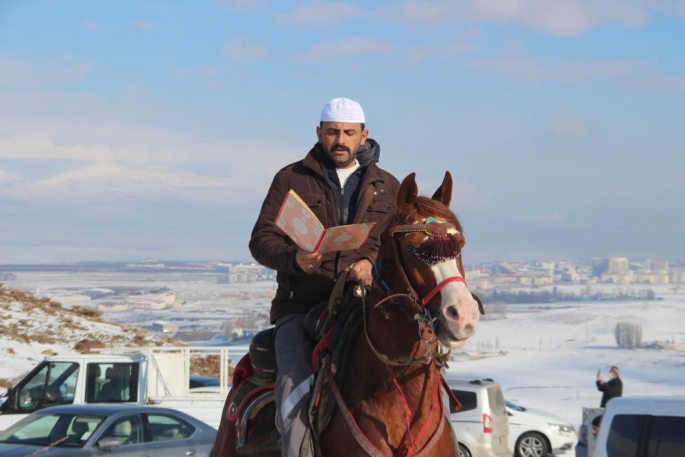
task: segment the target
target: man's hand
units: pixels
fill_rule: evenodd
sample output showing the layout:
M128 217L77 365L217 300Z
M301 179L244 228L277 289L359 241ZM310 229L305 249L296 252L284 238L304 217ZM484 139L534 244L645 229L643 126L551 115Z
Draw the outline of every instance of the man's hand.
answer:
M372 266L371 262L367 259L362 259L354 264L353 268L352 268L347 277L347 282L356 281L362 283L366 287L370 287L372 284Z
M602 375L600 374L597 375L597 379L600 383L604 383L605 381Z
M321 265L322 259L322 255L319 253L313 253L302 250L298 250L296 257L296 262L301 269L307 274L312 274Z

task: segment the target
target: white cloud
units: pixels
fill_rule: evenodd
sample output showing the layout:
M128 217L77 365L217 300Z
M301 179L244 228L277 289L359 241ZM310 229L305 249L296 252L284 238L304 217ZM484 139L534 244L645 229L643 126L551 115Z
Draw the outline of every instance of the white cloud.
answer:
M250 43L250 39L247 37L241 37L226 41L221 55L228 59L243 62L262 60L266 55L266 47L261 43Z
M685 18L685 0L652 0L652 3L656 9L664 11L668 13L674 14L681 18Z
M73 63L71 59L67 57L39 64L16 59L6 54L0 54L0 87L4 86L19 85L34 85L56 83L72 83L80 81L87 72L91 69L90 65Z
M379 54L390 52L395 48L392 42L356 37L353 37L330 42L323 42L315 45L298 56L298 61L310 63L330 63L345 57L358 55Z
M566 218L562 215L558 213L547 213L537 214L523 218L530 222L539 223L549 225L558 224L566 221Z
M185 161L192 157L192 152L187 146L175 146L175 142L169 139L182 136L170 130L165 136L164 130L146 129L131 125L129 126L108 126L94 127L97 131L87 132L85 128L81 136L74 130L70 132L63 130L52 133L25 133L8 136L0 136L0 158L20 160L70 160L74 161L117 160L132 163L175 163ZM119 140L114 139L118 134L122 135Z
M286 13L276 14L274 18L277 23L286 25L297 26L304 26L311 25L324 26L337 25L349 19L356 19L368 16L368 13L356 6L348 3L328 1L317 1L295 9Z
M181 171L168 167L135 167L112 163L97 163L69 171L61 175L38 181L23 181L21 186L0 186L0 194L22 200L44 203L54 202L58 203L83 204L128 200L149 201L182 201L203 204L223 204L238 199L239 192L230 190L238 183L235 179L216 177L209 177Z
M436 58L447 58L457 55L478 53L483 50L483 45L476 40L482 37L482 33L481 29L473 27L466 30L459 30L452 32L446 43L442 44L434 44L410 47L404 51L404 56L410 64L417 64L429 59Z
M22 198L30 196L34 202L59 197L68 202L68 195L83 195L109 196L114 199L135 195L174 199L202 202L226 201L228 192L258 206L275 172L285 164L302 158L306 149L299 145L270 142L257 139L212 137L205 132L167 128L148 124L150 119L161 121L173 116L168 107L155 107L136 99L103 98L90 95L66 94L14 94L0 93L0 159L43 162L41 166L19 167L19 169L41 169L41 178L47 175L53 178L37 182L32 178L15 175L11 167L0 171L0 194ZM98 182L107 183L108 193L96 189ZM239 191L229 192L234 184ZM116 182L126 183L122 188Z
M214 66L210 65L204 65L204 66L192 68L191 67L179 68L178 73L182 76L198 80L203 87L214 90L225 90L231 87L225 74L221 70Z
M626 87L630 89L650 91L653 92L685 92L685 77L681 76L666 76L660 73L650 73L652 74L641 75L626 82Z
M379 17L410 25L426 25L430 26L479 22L500 24L507 23L517 24L535 29L542 30L554 35L571 36L578 35L599 25L617 23L638 26L645 22L647 14L646 0L574 0L560 1L538 0L408 0L397 5L379 10Z
M591 61L580 59L554 62L544 60L522 53L516 53L493 58L483 59L475 59L468 63L471 68L496 72L500 75L533 83L549 81L570 84L575 84L587 81L631 76L641 71L646 65L635 61Z
M102 26L98 23L93 21L87 20L84 21L84 26L89 30L96 30L100 28Z
M216 4L220 7L226 9L242 10L251 9L257 9L267 4L266 0L216 0Z
M208 78L211 78L219 76L220 72L215 66L209 65L204 65L204 66L192 68L179 68L179 74L183 76L196 76Z
M666 76L653 70L656 64L649 62L632 60L608 61L582 59L551 61L527 54L523 40L515 40L508 44L507 51L501 56L489 58L472 59L464 65L474 69L493 72L512 79L521 80L529 83L552 82L567 84L578 84L592 81L607 80L615 80L621 82L621 87L628 90L660 92L685 92L685 77L680 75Z
M12 185L18 182L19 182L19 177L16 176L8 172L1 169L0 170L0 186L7 186Z
M579 117L571 115L562 111L557 111L550 119L546 129L547 134L552 138L556 140L566 141L571 140L585 140L591 138L594 134L594 130L589 122Z
M153 27L152 23L146 20L136 20L134 24L137 29L140 30L145 31L149 31L153 29Z

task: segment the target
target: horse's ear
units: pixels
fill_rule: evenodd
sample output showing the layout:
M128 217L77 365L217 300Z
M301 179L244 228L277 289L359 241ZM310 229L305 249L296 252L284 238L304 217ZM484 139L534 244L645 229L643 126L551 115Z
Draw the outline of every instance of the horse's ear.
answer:
M412 172L403 180L399 188L397 195L397 206L400 211L404 208L408 206L413 205L416 200L418 196L418 188L415 181L415 173Z
M433 200L439 201L447 207L451 206L450 205L452 194L452 185L453 183L451 175L448 170L446 172L443 181L442 185L436 190L432 197Z

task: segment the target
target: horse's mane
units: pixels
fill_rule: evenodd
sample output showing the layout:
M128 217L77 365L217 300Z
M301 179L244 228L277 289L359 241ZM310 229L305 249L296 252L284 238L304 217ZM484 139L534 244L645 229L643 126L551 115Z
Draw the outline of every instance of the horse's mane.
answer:
M411 213L417 213L426 217L430 216L453 223L458 230L463 233L462 227L457 217L448 207L437 201L424 196L418 196L414 204L415 208Z

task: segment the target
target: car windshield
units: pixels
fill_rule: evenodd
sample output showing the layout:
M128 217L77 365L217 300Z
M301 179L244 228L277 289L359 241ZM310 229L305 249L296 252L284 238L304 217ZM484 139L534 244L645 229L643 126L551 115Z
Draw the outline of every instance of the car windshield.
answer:
M517 405L507 400L505 400L505 403L507 407L516 411L521 411L521 412L526 410L524 407Z
M35 413L18 422L0 434L0 443L7 443L43 446L74 447L81 448L101 423L105 420L105 416L83 415L68 413Z

